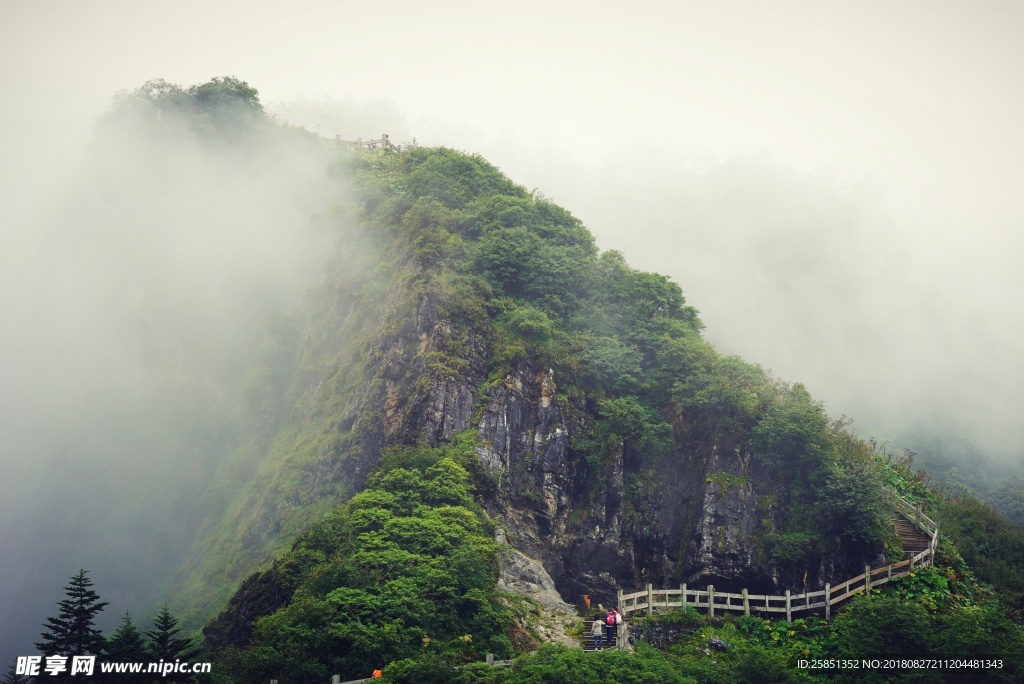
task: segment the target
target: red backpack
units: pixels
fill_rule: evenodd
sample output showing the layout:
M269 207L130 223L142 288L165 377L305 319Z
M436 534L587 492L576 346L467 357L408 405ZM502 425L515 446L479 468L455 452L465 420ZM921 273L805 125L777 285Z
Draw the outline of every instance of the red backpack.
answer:
M609 612L606 618L606 624L609 625L613 626L617 623L615 621L615 617L614 613L610 612Z

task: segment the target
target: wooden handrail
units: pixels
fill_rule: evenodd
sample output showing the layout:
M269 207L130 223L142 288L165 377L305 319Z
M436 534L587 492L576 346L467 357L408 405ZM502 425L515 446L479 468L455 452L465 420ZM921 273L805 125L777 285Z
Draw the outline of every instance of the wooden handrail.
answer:
M937 538L939 527L938 523L922 512L920 505L914 506L890 489L882 487L883 489L890 497L893 501L893 508L906 519L914 524L932 538L933 543Z
M618 610L624 616L644 609L649 616L654 608L691 607L706 609L712 617L716 611L741 611L748 616L751 612L770 613L784 613L790 623L794 613L824 608L827 619L831 614L831 607L861 593L869 593L872 588L907 575L917 567L931 565L938 546L939 524L924 514L918 506L914 506L886 487L885 491L893 498L893 508L901 515L912 522L930 537L928 548L899 562L872 569L865 566L865 572L834 586L826 584L825 589L793 595L788 589L785 595L751 595L745 587L740 593L717 592L711 584L706 590L689 589L684 582L678 589L656 589L650 584L642 591L631 593L618 592ZM741 604L734 604L733 600L740 600ZM657 595L662 600L654 600Z
M396 145L390 141L388 134L384 133L381 138L366 140L358 139L354 141L348 140L344 140L337 136L327 139L329 143L337 145L360 148L365 148L369 150L374 150L378 149L383 150L388 149L403 154L407 153L412 149L418 146L415 139L410 143L403 145Z

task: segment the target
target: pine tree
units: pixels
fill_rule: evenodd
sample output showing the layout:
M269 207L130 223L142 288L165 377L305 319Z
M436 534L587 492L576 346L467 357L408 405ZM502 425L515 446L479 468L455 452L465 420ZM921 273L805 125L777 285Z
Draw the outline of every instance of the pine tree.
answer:
M120 626L106 641L107 660L113 662L143 662L149 660L149 655L143 635L135 626L127 610ZM148 683L151 678L144 675L122 675L117 681L124 684L139 683Z
M148 655L143 635L135 626L127 610L120 626L107 640L106 649L109 660L121 662L133 662L145 660Z
M90 654L98 655L104 652L105 641L100 631L94 628L94 618L108 603L99 600L97 593L91 589L92 583L84 569L70 579L70 584L64 588L67 598L59 602L60 612L58 616L48 618L44 625L46 631L41 633L42 641L35 644L40 653L47 655L58 655L69 656Z
M174 636L181 630L176 627L178 621L170 613L168 607L164 605L154 620L154 629L146 632L150 642L148 650L149 654L153 660L173 661L177 659L187 660L198 654L200 649L193 646L190 640Z
M27 676L16 674L16 667L12 664L8 671L0 682L0 684L28 684L29 680Z

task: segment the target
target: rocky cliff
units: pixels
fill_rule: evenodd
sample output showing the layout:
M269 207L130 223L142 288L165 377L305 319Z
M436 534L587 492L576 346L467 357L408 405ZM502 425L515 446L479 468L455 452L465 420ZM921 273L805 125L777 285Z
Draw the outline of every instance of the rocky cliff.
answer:
M511 591L542 593L550 601L552 585L569 604L585 594L609 604L618 588L714 583L717 587L795 588L841 579L882 548L879 516L858 522L820 496L826 492L864 498L849 472L864 451L801 390L772 379L757 367L718 354L700 338L700 323L675 284L660 276L634 271L615 252L599 255L588 232L567 212L516 187L481 159L442 150L419 150L412 155L369 155L346 162L363 194L358 213L359 249L337 262L298 349L292 384L280 394L284 409L240 492L198 543L190 571L200 582L230 585L256 568L329 507L357 493L386 451L401 444L445 445L455 439L470 440L478 460L477 496L510 548L505 565L529 567L531 580L504 584ZM266 574L245 583L211 632L221 645L245 643L252 621L284 604L290 596L282 582Z

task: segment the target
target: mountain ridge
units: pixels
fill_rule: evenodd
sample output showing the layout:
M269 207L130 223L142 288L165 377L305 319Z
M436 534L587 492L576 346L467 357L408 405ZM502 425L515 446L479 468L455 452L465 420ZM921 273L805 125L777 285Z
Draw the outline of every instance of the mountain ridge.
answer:
M418 148L408 154L364 153L348 159L360 206L342 211L364 227L343 229L375 243L378 266L361 252L363 271L349 267L321 307L331 322L315 324L298 366L307 373L291 391L301 409L274 448L285 458L244 507L240 528L220 539L267 540L291 534L355 492L386 448L421 443L433 448L468 430L476 431L475 452L496 482L484 505L520 549L544 563L565 596L584 593L610 600L618 582L680 579L784 586L809 572L819 584L863 563L865 553L881 554L888 521L868 487L849 492L869 513L856 521L849 511L830 511L833 526L860 525L856 535L817 536L810 521L787 516L791 497L809 501L808 486L827 487L826 478L842 472L841 455L859 465L856 477L864 477L871 454L798 385L789 387L739 359L719 355L700 336L700 320L677 286L662 276L631 270L617 252L598 253L589 232L565 210L514 185L483 159L444 149ZM798 485L779 476L776 465L795 456L801 459ZM255 514L277 491L295 513ZM365 310L373 311L373 321L357 335L348 331ZM315 351L318 338L348 341L339 349ZM205 583L224 586L223 578L206 574ZM299 437L294 424L314 429Z

